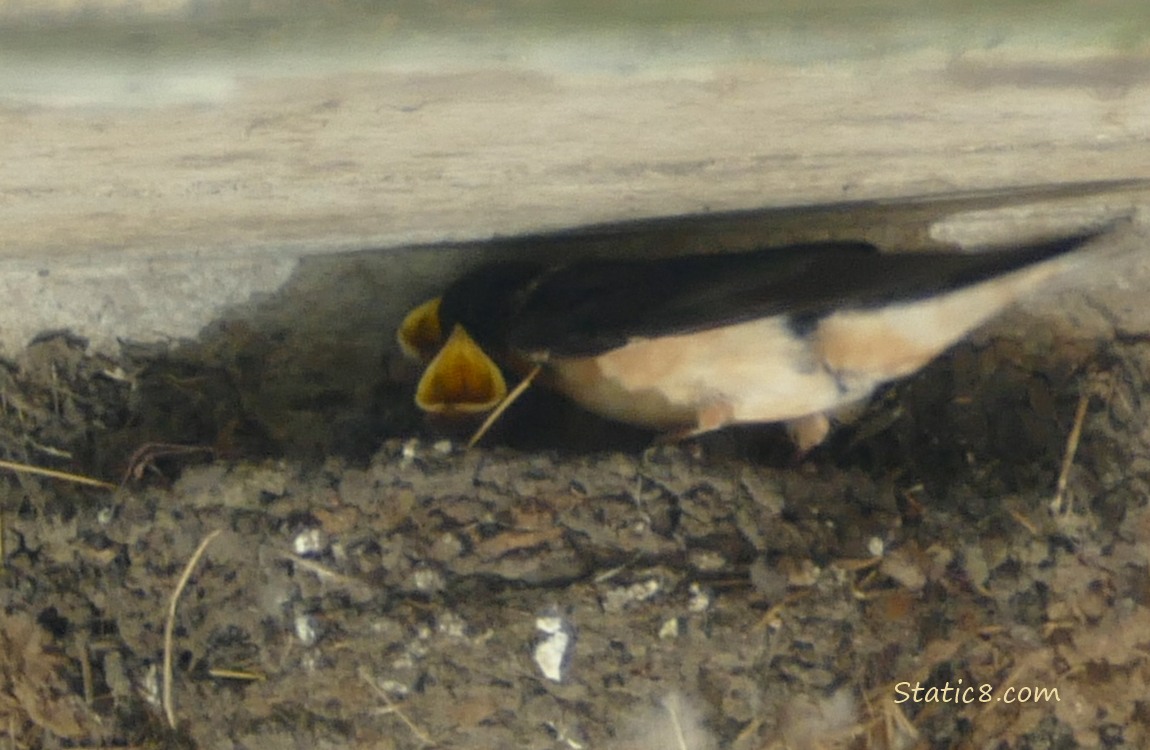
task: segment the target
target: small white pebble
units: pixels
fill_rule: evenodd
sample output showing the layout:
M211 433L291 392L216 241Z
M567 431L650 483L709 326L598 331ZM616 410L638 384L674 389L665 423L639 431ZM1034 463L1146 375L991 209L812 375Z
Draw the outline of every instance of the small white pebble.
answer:
M415 570L412 576L412 580L417 590L427 593L433 593L441 591L446 587L446 583L438 570L428 567L422 567Z
M401 453L402 458L409 461L413 459L417 456L417 451L419 443L418 439L413 438L403 443Z
M658 636L661 640L671 640L677 638L680 633L680 626L678 617L673 617L666 620L659 629Z
M448 455L452 453L453 449L453 445L451 441L446 439L435 442L433 446L433 450L438 453L444 455Z
M690 563L698 570L704 572L713 572L721 570L728 564L724 556L717 552L709 550L698 550L690 553Z
M316 620L312 615L302 614L296 616L294 622L295 633L297 637L303 645L308 646L314 645L318 638L318 632Z
M561 743L574 750L583 750L585 745L574 738L568 736L566 731L554 722L548 721L545 723L555 735L556 741Z
M627 586L623 586L610 589L604 594L602 604L604 611L616 614L631 605L649 600L661 590L662 584L656 579L652 578L644 581L637 582Z
M439 633L455 638L464 638L466 635L466 621L459 615L454 612L449 611L443 613L437 618L436 627Z
M318 556L326 550L327 546L326 536L320 528L310 528L298 534L293 541L293 549L296 554L302 557Z
M393 660L390 665L392 670L401 671L411 669L415 667L415 658L409 653L405 652Z
M799 587L804 588L814 586L822 572L821 568L809 560L802 560L797 567L787 571L787 585L794 587Z
M885 547L883 540L876 536L872 536L868 541L867 546L868 552L874 557L880 557L884 555Z
M689 588L688 611L695 613L701 613L706 611L711 606L711 599L710 594L697 583L692 583Z
M119 366L112 367L114 368L100 370L100 373L109 379L118 382L131 383L132 379L123 368Z
M160 694L160 673L157 665L153 663L149 665L142 678L139 684L138 689L141 696L145 701L154 707L158 708L162 705Z
M386 693L401 697L406 696L410 690L408 686L402 683L390 679L386 679L378 682L379 689Z

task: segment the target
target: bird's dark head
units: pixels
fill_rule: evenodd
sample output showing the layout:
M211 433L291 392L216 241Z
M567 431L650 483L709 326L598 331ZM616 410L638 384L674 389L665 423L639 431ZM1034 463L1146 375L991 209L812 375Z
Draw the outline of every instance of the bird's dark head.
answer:
M504 377L494 358L505 361L514 359L507 347L508 337L518 309L541 269L536 264L504 262L485 265L467 273L452 284L441 297L431 299L411 310L396 331L397 342L406 355L426 365L416 390L415 403L424 412L451 417L485 413L501 402L508 393Z
M511 323L532 283L544 269L536 263L508 261L483 265L467 273L452 284L441 296L438 314L442 331L449 332L457 324L463 327L479 346L492 353L506 350Z

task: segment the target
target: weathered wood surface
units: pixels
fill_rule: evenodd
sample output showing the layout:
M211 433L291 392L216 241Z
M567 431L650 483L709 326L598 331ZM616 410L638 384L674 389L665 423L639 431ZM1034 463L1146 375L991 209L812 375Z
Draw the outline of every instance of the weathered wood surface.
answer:
M1027 83L1021 69L961 68L939 56L921 55L895 61L786 69L764 64L717 68L693 79L576 75L505 69L461 72L365 73L236 81L214 101L139 108L1 105L0 234L7 254L181 250L305 245L318 250L481 238L625 219L726 210L945 193L962 190L1150 176L1150 84L1143 78L1120 88L1079 80L1074 65Z
M620 36L568 35L508 38L472 49L464 42L438 49L435 35L402 37L381 21L354 38L295 41L285 29L262 30L248 51L232 37L214 47L211 33L176 42L152 32L121 33L122 49L68 29L53 48L51 27L33 40L0 27L0 163L0 292L9 303L0 319L0 348L10 348L44 327L72 327L98 340L192 335L225 309L277 289L295 272L299 258L332 252L466 241L661 216L902 199L1100 180L1150 179L1150 61L1136 44L1091 46L1072 34L1065 45L1022 38L998 45L989 30L922 37L899 47L897 28L796 26L775 39L761 20L756 28L729 24L721 34L689 26L665 34L686 56ZM387 315L457 271L457 262L439 259L387 264ZM848 233L891 216L863 209L765 232L760 219L755 241ZM356 274L361 260L339 264L327 275ZM739 39L739 31L753 43L711 47L715 38ZM869 51L862 41L873 37L884 47Z

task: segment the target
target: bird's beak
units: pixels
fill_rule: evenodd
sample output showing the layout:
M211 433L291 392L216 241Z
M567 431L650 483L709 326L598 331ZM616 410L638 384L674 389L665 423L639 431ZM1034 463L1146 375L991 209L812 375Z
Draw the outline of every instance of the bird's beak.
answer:
M409 359L423 363L430 361L443 344L443 334L439 318L440 298L437 297L427 301L411 310L405 317L396 332L397 342L403 352Z
M451 334L425 370L416 388L415 403L424 412L447 415L480 414L493 409L507 394L506 382L498 366L490 359L461 326L456 325Z

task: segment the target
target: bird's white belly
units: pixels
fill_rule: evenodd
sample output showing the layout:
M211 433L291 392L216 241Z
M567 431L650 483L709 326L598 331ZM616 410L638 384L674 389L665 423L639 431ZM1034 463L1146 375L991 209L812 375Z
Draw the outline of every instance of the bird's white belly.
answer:
M844 394L835 378L813 356L809 341L795 335L782 318L766 318L732 326L650 340L638 339L599 357L564 361L556 367L555 385L587 408L620 421L660 429L696 427L710 430L728 423L782 421L827 410L870 393Z
M616 420L658 429L692 428L702 432L734 423L789 421L829 412L867 398L879 385L915 372L960 338L1050 276L1054 269L1035 267L946 294L873 309L846 310L824 317L814 330L800 336L782 315L657 339L636 339L599 357L553 361L554 385L589 409Z

